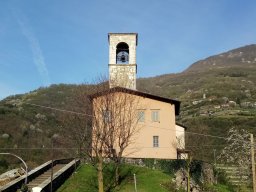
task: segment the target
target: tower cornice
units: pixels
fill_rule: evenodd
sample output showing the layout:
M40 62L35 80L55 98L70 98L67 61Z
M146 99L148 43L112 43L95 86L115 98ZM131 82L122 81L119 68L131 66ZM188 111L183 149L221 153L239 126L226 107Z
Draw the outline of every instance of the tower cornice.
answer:
M136 47L138 44L138 33L108 33L108 41L109 43L109 38L111 35L116 36L114 35L118 36L131 35L135 35L136 37Z

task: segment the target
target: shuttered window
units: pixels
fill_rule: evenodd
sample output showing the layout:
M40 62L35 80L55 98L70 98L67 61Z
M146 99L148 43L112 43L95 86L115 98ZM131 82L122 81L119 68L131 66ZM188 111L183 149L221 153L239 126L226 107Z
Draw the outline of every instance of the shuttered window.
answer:
M159 110L151 110L151 118L153 122L159 122L160 121L159 118Z
M159 147L159 136L153 136L153 147Z

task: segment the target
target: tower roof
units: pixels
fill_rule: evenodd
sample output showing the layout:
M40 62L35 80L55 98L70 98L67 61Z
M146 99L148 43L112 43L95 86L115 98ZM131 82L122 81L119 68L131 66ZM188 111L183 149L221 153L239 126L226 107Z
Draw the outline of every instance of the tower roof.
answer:
M112 36L117 36L120 35L118 36L123 35L135 35L136 37L136 46L138 43L138 33L108 33L108 43L109 41L110 36L114 35Z

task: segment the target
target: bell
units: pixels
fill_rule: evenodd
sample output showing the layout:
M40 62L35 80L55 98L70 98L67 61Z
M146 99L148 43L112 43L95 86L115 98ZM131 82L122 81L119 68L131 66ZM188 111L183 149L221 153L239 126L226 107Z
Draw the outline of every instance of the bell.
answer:
M122 55L121 57L121 61L124 62L126 62L126 58L125 55Z

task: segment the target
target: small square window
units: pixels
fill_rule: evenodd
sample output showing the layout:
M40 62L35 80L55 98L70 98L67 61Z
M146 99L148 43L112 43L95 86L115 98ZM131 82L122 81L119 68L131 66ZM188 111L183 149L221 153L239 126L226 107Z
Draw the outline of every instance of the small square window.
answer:
M139 110L138 113L138 122L145 122L145 111L143 110Z
M159 147L159 136L153 136L153 147Z
M102 113L104 123L109 123L111 120L111 112L108 110L104 110Z
M159 110L152 110L151 113L151 118L153 122L159 122Z

